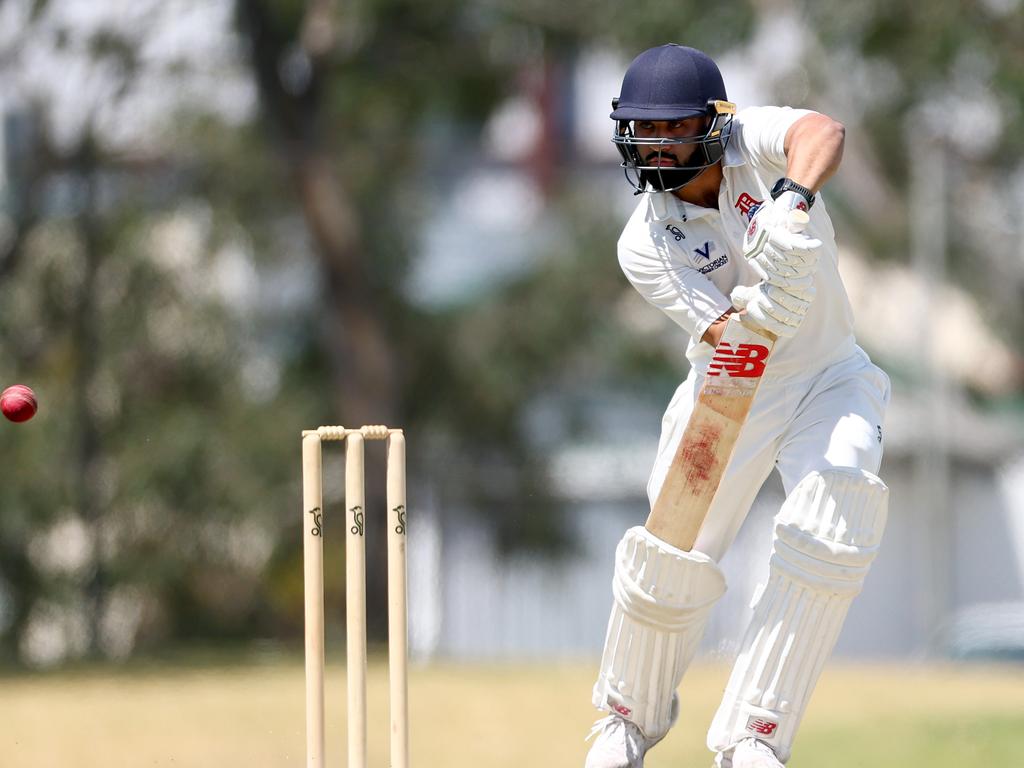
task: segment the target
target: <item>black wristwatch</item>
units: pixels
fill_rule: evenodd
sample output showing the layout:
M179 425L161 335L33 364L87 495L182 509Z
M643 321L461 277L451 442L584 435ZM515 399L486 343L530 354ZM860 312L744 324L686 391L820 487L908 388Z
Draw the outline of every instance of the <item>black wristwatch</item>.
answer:
M792 191L797 193L804 197L807 202L808 210L812 207L815 200L815 196L810 189L798 184L788 177L784 177L779 179L772 188L770 197L774 200L787 191Z

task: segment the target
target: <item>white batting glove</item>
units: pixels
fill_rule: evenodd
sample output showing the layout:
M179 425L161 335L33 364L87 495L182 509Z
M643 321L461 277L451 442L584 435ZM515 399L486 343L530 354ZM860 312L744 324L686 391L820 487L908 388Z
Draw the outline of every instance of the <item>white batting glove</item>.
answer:
M784 288L796 294L801 294L809 287L817 264L821 241L801 234L804 223L795 221L796 216L791 211L807 209L803 197L794 192L785 192L778 199L765 201L756 212L745 234L743 248L745 257L761 279Z
M762 282L754 286L738 286L733 289L730 296L734 307L745 312L756 324L780 337L792 337L797 331L809 307L814 295L814 287L810 285L804 295L798 296L791 294L777 286Z
M781 271L769 272L767 278L761 278L768 284L774 286L795 297L802 298L809 301L813 298L815 291L814 284L814 269L805 273L801 272L785 273ZM761 270L755 267L755 271L760 274Z

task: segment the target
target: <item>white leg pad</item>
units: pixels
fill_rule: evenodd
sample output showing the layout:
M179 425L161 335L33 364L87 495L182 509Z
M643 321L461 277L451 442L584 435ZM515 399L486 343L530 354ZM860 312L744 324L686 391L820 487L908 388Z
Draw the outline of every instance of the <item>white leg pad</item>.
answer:
M744 738L756 738L771 746L782 763L789 759L793 739L811 694L838 637L852 599L860 592L866 573L877 552L887 517L888 488L878 477L859 469L833 469L806 475L786 500L776 518L769 579L755 602L754 611L723 698L708 734L708 747L720 753L730 749Z
M661 739L673 723L672 699L686 669L694 657L712 606L724 594L726 587L724 576L714 561L702 553L684 551L668 545L639 525L627 531L617 548L613 588L614 599L599 676L593 691L594 707L617 713L636 724L648 739Z

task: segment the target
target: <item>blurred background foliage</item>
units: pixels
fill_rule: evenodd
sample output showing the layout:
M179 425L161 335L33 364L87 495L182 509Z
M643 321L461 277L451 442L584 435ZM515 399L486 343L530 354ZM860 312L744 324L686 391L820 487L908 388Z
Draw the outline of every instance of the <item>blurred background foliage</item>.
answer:
M1021 159L1024 21L1014 0L985 0L965 14L962 3L755 3L415 0L262 0L108 3L108 12L61 0L3 0L0 4L0 68L10 102L5 124L7 185L0 243L0 371L3 383L28 382L41 397L39 417L0 439L0 647L3 662L43 664L78 657L121 657L171 644L298 636L301 630L298 433L319 423L399 423L411 436L414 477L430 478L443 502L467 503L491 516L505 550L571 547L559 528L559 503L546 490L543 440L530 430L529 408L541 398L605 388L653 392L664 401L681 376L681 349L668 350L621 322L623 282L613 254L622 216L604 193L615 163L593 167L572 143L565 105L573 66L587 51L608 49L625 61L641 49L673 39L719 55L771 35L780 19L803 25L799 61L771 83L779 100L859 116L849 161L873 169L874 192L834 198L842 235L884 261L907 262L908 146L941 137L961 160L951 195L955 206L988 214L958 217L949 251L951 272L979 297L996 333L1011 342L1024 337L1018 213L1024 193ZM526 268L451 302L423 302L409 288L426 228L483 153L490 118L513 97L535 104L542 126L520 164L537 183L545 228ZM494 242L476 242L474 259L487 263ZM343 571L335 561L328 579L337 600ZM380 574L370 584L380 600Z

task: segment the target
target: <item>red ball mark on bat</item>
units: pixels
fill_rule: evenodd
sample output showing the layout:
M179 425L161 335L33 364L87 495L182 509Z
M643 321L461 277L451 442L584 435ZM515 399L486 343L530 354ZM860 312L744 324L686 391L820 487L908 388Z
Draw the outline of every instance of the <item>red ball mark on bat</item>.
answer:
M695 495L700 495L703 491L699 486L710 482L718 461L718 447L720 442L721 428L711 425L702 425L695 437L688 440L682 454L682 458L687 468L688 484Z

